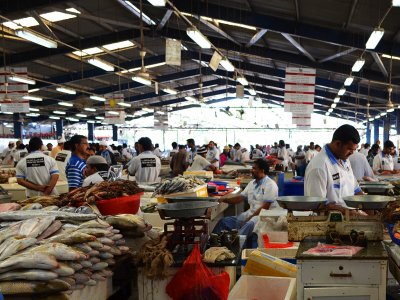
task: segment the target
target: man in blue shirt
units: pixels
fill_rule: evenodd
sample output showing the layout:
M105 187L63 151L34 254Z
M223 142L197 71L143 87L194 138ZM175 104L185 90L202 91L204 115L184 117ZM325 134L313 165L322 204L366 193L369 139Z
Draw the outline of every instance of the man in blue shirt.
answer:
M69 187L69 191L71 191L82 186L84 179L84 171L86 167L86 163L85 159L86 155L86 151L88 147L88 142L87 137L80 135L76 135L71 138L70 142L72 154L70 159L66 166L66 175Z

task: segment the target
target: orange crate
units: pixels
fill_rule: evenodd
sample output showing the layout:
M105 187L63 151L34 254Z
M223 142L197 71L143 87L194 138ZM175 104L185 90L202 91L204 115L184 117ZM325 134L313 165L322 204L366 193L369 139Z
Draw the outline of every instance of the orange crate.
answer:
M96 205L103 216L104 215L128 214L135 214L138 212L140 205L140 197L144 193L133 195L110 199L96 201Z

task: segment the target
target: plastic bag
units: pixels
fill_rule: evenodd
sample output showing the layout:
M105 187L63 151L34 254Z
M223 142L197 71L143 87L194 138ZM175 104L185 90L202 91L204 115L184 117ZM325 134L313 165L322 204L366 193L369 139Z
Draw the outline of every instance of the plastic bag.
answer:
M230 279L227 272L223 272L220 274L214 274L202 261L202 260L198 245L196 244L191 253L184 263L182 267L171 280L166 287L166 292L172 299L177 300L226 300L228 296L229 292Z

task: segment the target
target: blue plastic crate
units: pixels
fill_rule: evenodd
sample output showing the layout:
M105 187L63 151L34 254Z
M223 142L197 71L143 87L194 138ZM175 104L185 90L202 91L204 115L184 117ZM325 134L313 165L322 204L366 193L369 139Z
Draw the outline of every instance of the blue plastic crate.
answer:
M283 196L304 196L304 182L297 182L285 181L283 185L282 197Z

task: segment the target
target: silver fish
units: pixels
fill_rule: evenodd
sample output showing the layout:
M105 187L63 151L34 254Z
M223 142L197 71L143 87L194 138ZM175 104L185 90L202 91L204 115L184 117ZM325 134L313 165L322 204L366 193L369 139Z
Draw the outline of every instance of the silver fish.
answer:
M99 251L106 252L110 251L111 250L111 246L106 245L102 245L104 246L100 249L99 250Z
M99 257L103 259L107 259L115 257L110 253L108 252L100 252Z
M29 247L35 244L36 244L37 240L34 238L24 238L20 239L14 238L10 238L13 242L5 249L1 253L0 257L0 261L5 259L15 254L20 251Z
M0 272L2 273L12 269L53 269L58 267L58 263L56 259L52 256L46 253L35 252L31 253L24 252L18 255L14 255L5 260L0 262Z
M76 231L75 232L69 233L65 233L54 236L48 239L47 240L47 241L52 242L59 242L64 244L69 245L80 243L84 243L97 240L95 236L80 232Z
M92 267L92 264L90 260L84 260L86 261L81 261L80 263L84 268L88 268Z
M109 238L114 241L115 241L119 240L123 238L123 235L121 234L115 234Z
M43 281L47 281L55 279L59 276L54 272L46 270L25 270L23 271L10 271L5 273L1 273L0 276L0 280L6 281L9 280L14 280Z
M109 252L113 255L116 256L118 256L122 254L121 250L117 247L116 246L112 246L114 247L111 247Z
M104 275L103 277L103 274L99 272L95 272L91 277L93 279L99 281L105 281L106 279Z
M59 277L58 280L61 280L67 283L72 286L73 284L74 286L76 282L75 280L72 276L68 276L66 277Z
M100 262L96 264L91 267L93 269L91 270L97 271L102 270L108 267L108 264L105 262Z
M37 238L35 237L37 237L41 234L55 221L55 217L54 216L50 216L48 217L40 217L37 226L33 229L29 235L26 236Z
M111 246L115 244L115 242L109 238L105 237L99 237L101 238L97 238L97 241L103 244Z
M62 227L62 223L58 220L56 220L45 230L37 237L38 241L40 241L46 238L47 238L55 233Z
M55 219L68 221L69 220L74 221L78 221L82 222L97 219L97 214L84 214L74 213L59 211L52 211L34 210L31 211L22 211L4 212L0 212L0 221L13 221L30 219L36 217L40 217L53 216L57 218Z
M76 250L64 244L55 242L53 243L48 243L31 248L28 250L30 253L37 252L42 252L50 254L56 257L57 260L76 260L85 259L86 255L82 252Z
M103 237L110 233L110 231L106 229L98 228L80 228L76 231L79 232L80 232L84 233L98 237Z
M74 244L74 247L79 249L83 252L87 254L88 253L93 250L89 245L85 243L86 244L80 243L82 244Z
M75 270L66 264L61 262L59 263L59 267L53 270L58 276L69 276L74 274L75 272Z
M101 249L103 246L103 244L97 241L95 241L87 243L91 248L96 249Z
M86 254L90 256L90 257L94 257L99 255L100 252L97 250L92 250Z
M65 291L71 288L71 286L65 282L56 279L47 282L31 281L15 281L11 282L7 281L3 282L0 282L0 290L3 295L17 295L24 294L47 293L53 293L58 292Z
M39 203L30 203L32 204L28 204L24 206L19 210L23 211L30 210L36 210L41 209L44 207Z
M89 221L82 223L80 226L79 224L79 228L110 228L110 224L100 219L96 219L94 220Z
M67 265L76 271L78 271L82 269L84 267L79 263L71 261L69 261L65 263L67 264Z
M79 284L85 283L90 280L90 277L87 275L80 272L78 272L73 275L75 280L76 280L76 283Z
M90 260L91 263L94 264L95 264L101 261L100 258L96 257L91 257Z

